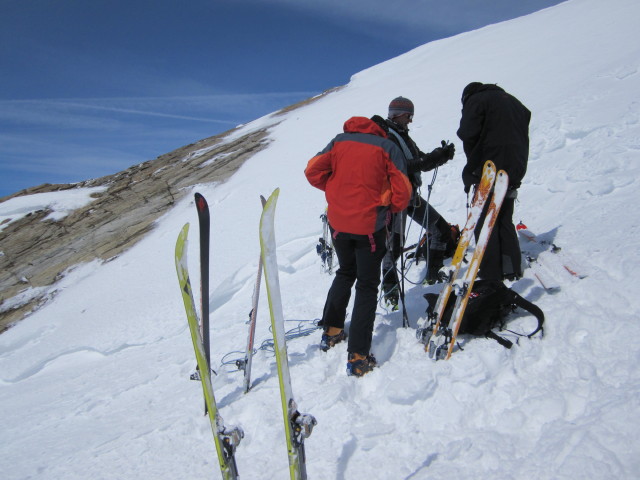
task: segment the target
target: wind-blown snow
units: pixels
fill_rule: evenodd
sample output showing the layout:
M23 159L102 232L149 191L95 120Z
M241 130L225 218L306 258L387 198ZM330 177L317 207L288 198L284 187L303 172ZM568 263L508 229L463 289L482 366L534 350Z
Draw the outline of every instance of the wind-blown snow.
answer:
M351 115L385 114L389 100L401 94L417 105L412 134L424 151L436 147L442 138L454 141L459 151L453 161L440 169L430 200L450 223L464 222L466 200L460 176L465 157L455 135L459 120L461 91L469 81L496 82L522 100L532 111L530 167L521 189L515 217L577 259L590 276L581 280L566 275L557 294L545 294L529 272L513 288L545 310L546 337L526 340L508 351L492 340L468 339L449 361L431 362L415 338L415 327L426 306L421 294L438 288L409 285L406 299L412 328L402 329L401 315L379 308L372 347L381 367L360 379L345 376L346 345L340 345L326 353L318 351L320 331L288 341L293 388L300 411L315 415L319 423L306 443L310 479L540 478L601 478L632 479L640 477L640 379L639 314L640 216L636 209L640 179L640 47L637 24L640 6L636 0L572 0L541 12L426 45L355 75L347 87L277 118L269 147L255 155L227 183L196 186L208 200L212 214L211 339L215 390L225 423L241 425L246 433L236 455L242 479L288 479L286 452L273 354L259 349L253 361L253 389L243 395L241 374L221 362L242 357L258 260L260 197L281 188L275 219L278 261L284 311L290 327L308 328L320 316L331 277L323 273L315 249L325 203L323 193L309 186L302 173L308 159L324 147ZM192 222L189 262L193 286L198 284L196 210L191 196L158 221L156 229L132 249L109 263L79 266L63 279L56 299L0 337L0 462L3 479L163 479L220 478L208 420L202 416L202 386L188 379L196 364L173 263L174 242L184 222ZM257 345L271 337L264 287L258 312ZM536 323L533 317L520 316L509 325L526 330ZM273 118L244 126L244 130L275 122ZM408 278L419 279L422 266L413 266Z

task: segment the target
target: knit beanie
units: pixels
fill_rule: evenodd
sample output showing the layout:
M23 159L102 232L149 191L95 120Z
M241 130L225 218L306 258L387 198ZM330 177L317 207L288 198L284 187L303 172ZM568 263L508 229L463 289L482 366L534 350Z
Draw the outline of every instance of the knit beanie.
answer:
M388 118L393 120L393 118L407 113L413 115L414 113L414 107L413 103L409 99L399 96L391 101L389 105Z

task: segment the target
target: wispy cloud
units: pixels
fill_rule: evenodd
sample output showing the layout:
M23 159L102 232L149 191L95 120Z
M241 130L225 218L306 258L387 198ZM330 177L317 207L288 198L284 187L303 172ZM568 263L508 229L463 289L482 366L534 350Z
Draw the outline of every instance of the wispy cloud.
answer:
M96 98L10 100L0 101L0 121L40 124L49 124L79 128L104 127L108 118L98 112L154 117L212 123L233 126L237 125L243 112L254 110L261 107L267 112L275 105L282 106L314 95L318 92L278 92L274 93L239 94L196 96ZM189 112L201 113L195 116ZM97 116L90 113L97 112Z
M154 158L184 145L216 134L314 95L316 92L268 93L194 96L92 98L10 100L0 101L0 197L27 187L45 183L62 183L79 181L114 173L137 163Z
M234 122L228 120L182 115L129 108L123 108L103 106L93 104L79 103L67 101L59 102L39 102L43 105L70 107L87 110L97 110L106 112L110 112L157 117L196 121L214 123L229 124L233 124Z

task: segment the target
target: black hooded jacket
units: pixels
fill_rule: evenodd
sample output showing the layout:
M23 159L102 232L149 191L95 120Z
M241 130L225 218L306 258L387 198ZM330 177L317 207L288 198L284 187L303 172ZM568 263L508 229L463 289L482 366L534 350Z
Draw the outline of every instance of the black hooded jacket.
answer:
M463 93L463 103L462 116L457 134L462 141L467 160L462 175L466 191L472 185L479 182L483 165L486 160L492 160L498 169L504 169L509 176L509 183L512 188L518 188L526 172L529 152L529 139L528 130L531 113L519 100L496 85L474 82L466 87Z

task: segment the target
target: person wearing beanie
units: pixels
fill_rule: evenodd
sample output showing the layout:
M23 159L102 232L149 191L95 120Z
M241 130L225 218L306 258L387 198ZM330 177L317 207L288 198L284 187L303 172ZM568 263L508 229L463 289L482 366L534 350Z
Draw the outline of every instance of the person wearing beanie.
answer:
M382 261L386 251L386 226L390 215L405 210L411 197L411 184L406 174L406 164L402 153L395 143L388 139L386 132L367 117L353 117L345 122L343 129L322 151L309 160L304 173L311 185L325 192L328 205L327 216L339 265L326 299L321 321L323 328L320 347L324 352L347 339L347 371L349 375L361 376L372 370L376 364L375 358L370 352L375 318ZM355 283L355 294L348 337L344 329L347 309Z
M395 265L404 247L404 225L407 214L428 232L428 250L422 253L427 259L427 281L432 284L438 280L437 275L445 259L453 255L459 235L459 227L451 225L430 205L420 195L418 190L422 183L421 173L432 170L443 165L454 157L455 149L453 144L442 141L442 145L429 153L423 153L409 135L409 125L412 121L414 113L414 103L407 98L400 96L390 101L386 120L377 115L371 118L387 132L389 137L402 151L406 161L408 175L413 187L413 194L407 210L401 215L396 215L393 227L392 244L383 263L383 289L385 293L385 299L392 307L397 308L399 295L398 278Z
M479 183L484 162L491 159L499 170L505 170L509 177L509 189L503 203L483 257L478 274L481 278L502 281L504 278L514 280L522 276L520 247L513 219L514 206L518 189L527 169L529 150L529 127L531 112L516 98L495 84L484 84L480 82L471 82L464 88L461 99L463 107L459 128L457 134L462 141L467 160L462 175L465 190L468 194L471 187ZM475 234L478 235L482 224L482 217Z
M412 116L414 115L414 106L411 100L410 100L401 96L392 100L389 105L388 114L387 118L391 119L399 117L405 114Z

